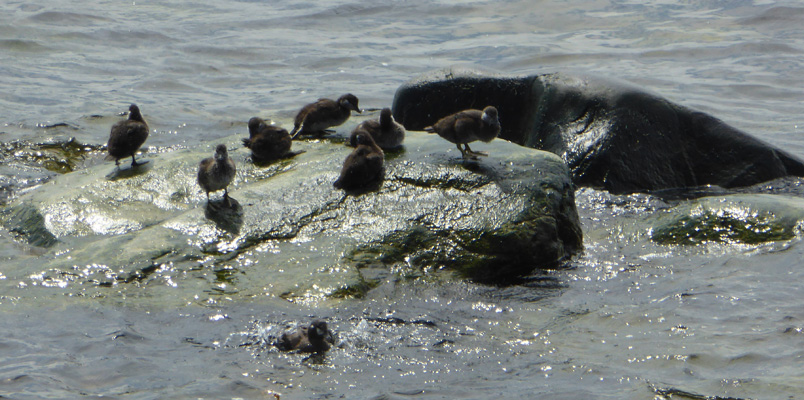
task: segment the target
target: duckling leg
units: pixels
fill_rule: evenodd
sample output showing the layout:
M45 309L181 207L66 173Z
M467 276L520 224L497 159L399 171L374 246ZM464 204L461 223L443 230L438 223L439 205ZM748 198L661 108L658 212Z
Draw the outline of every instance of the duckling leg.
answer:
M458 148L462 155L462 158L467 158L467 155L463 148L462 148L460 143L456 143L457 148Z
M136 161L133 154L132 156L132 160L131 167L134 167L146 164L150 161L144 161L136 162Z
M468 143L466 144L464 144L467 153L474 156L488 156L488 153L479 151L473 151L469 148Z
M462 158L466 159L475 160L478 158L471 152L471 150L464 150L461 146L461 144L457 143L456 145L462 155ZM467 148L468 149L468 146L466 146Z
M224 196L223 198L225 199L227 206L231 207L231 201L229 196L228 195L228 188L225 188L224 191Z

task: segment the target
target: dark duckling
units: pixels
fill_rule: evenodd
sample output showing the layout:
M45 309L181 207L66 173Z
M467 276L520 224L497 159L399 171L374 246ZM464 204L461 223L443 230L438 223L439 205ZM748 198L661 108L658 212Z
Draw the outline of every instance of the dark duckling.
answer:
M330 349L331 345L334 344L334 338L325 321L321 320L314 320L309 327L300 327L295 331L283 333L275 344L276 347L284 351L295 351L307 353L323 353Z
M283 128L267 124L262 118L254 117L248 121L249 134L249 138L242 139L244 146L250 149L252 153L252 159L258 162L275 160L286 156L290 151L292 140L288 132Z
M374 141L369 133L361 130L356 136L357 147L346 157L339 178L334 182L333 186L338 189L351 190L365 188L381 179L383 175L383 169L384 153Z
M135 161L135 154L140 148L146 140L149 134L149 128L140 111L137 105L132 104L129 108L129 115L127 120L119 121L112 126L109 139L107 145L108 154L106 160L114 160L116 165L119 165L119 160L130 156L132 159L131 167L135 167L147 163L147 161L139 163Z
M402 144L406 132L404 127L393 119L391 109L389 108L382 108L380 115L379 120L367 120L359 124L352 133L350 137L350 144L354 147L357 145L356 138L360 130L368 132L372 137L375 142L381 149L386 150L397 148Z
M483 152L475 152L470 149L468 143L478 140L486 142L490 142L499 135L501 129L496 108L489 106L482 110L470 109L453 114L443 118L431 126L424 128L424 130L430 133L436 133L443 138L453 143L455 143L461 153L463 158L469 158L476 159L476 156L486 156L487 154ZM465 149L460 146L464 145Z
M358 106L358 98L352 94L346 94L335 100L322 98L315 102L305 105L295 117L294 127L290 134L294 138L300 134L319 134L325 131L327 128L340 125L347 121L351 114L351 111L361 112Z
M228 152L225 145L219 144L216 148L214 157L206 158L200 161L197 178L198 182L202 189L206 192L209 204L210 198L210 192L224 190L224 199L231 205L228 195L228 186L235 177L236 168L233 160L228 157Z

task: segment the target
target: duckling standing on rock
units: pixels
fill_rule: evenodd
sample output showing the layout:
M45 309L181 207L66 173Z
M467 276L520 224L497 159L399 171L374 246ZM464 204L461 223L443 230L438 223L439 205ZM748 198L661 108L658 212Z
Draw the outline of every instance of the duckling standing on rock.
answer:
M322 320L314 320L309 327L299 327L296 331L283 333L275 345L279 349L285 351L296 351L308 353L323 353L330 349L331 345L335 343L331 332L328 328L326 322Z
M383 169L384 153L365 130L357 131L356 140L357 146L347 157L344 162L339 178L334 182L333 186L338 189L351 190L365 188L382 180L384 173Z
M330 127L341 125L349 119L352 110L361 113L361 111L358 106L358 98L352 94L345 94L336 101L334 100L322 98L315 102L305 105L295 117L294 127L290 134L294 138L300 134L320 134Z
M400 147L404 139L406 131L404 127L393 119L391 109L389 108L382 108L380 115L379 120L367 120L360 123L351 134L350 139L350 146L357 147L356 138L360 130L368 132L372 137L377 145L384 150L388 150Z
M451 142L456 144L463 158L477 159L477 156L488 156L483 152L475 152L470 149L468 143L478 140L486 142L490 142L499 135L501 129L498 117L498 113L495 107L489 106L482 110L470 109L462 111L448 116L441 119L431 126L423 128L430 133L436 133L443 138ZM466 149L461 147L462 143Z
M228 194L228 186L232 181L235 176L236 170L235 164L228 156L226 145L220 144L216 148L214 157L206 158L200 161L197 178L198 182L202 189L206 192L209 204L210 198L210 192L224 190L224 199L230 206L231 204Z
M129 108L129 116L127 120L119 121L112 126L107 146L108 154L105 158L107 160L114 160L116 165L119 165L119 160L130 156L132 159L131 167L135 167L147 163L148 161L137 163L134 156L135 154L143 144L149 135L149 128L140 111L137 105L132 104Z
M252 153L252 159L257 162L274 160L286 156L290 151L292 140L288 132L283 128L267 124L262 118L254 117L248 121L249 134L249 138L242 139L244 146L250 149Z

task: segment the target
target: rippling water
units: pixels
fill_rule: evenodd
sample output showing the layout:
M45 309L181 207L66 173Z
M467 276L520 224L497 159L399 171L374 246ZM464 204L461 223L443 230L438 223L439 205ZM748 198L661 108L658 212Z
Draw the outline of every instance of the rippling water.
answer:
M799 240L761 245L716 244L694 247L656 245L633 226L646 215L664 211L670 204L647 195L617 196L581 188L577 196L585 233L585 252L565 269L534 277L524 285L502 288L427 280L419 282L387 282L359 300L297 304L274 298L238 294L238 285L261 286L242 273L158 271L145 281L89 291L67 281L45 286L37 275L21 276L0 266L0 278L9 290L0 294L0 395L11 398L264 398L279 392L283 398L741 398L804 398L804 311L802 293L804 249ZM804 158L801 105L804 98L804 8L796 1L499 1L285 1L67 2L66 0L0 3L0 137L7 149L0 159L0 186L5 200L48 180L55 173L27 159L26 146L69 136L91 149L106 142L110 126L131 103L139 104L154 131L146 143L150 152L167 152L247 131L245 121L257 114L287 124L298 107L314 99L353 92L367 109L388 106L398 85L417 75L443 66L468 65L510 74L530 74L562 71L597 74L631 82L669 99L711 114ZM324 359L281 354L264 344L275 334L312 316L327 317L342 343ZM36 251L16 245L4 231L0 235L0 257L7 260ZM100 153L90 151L82 166L102 163Z

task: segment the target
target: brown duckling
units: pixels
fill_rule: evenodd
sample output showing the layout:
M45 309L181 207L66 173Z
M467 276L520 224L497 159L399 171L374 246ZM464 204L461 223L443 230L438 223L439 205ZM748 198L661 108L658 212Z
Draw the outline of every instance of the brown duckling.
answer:
M352 94L345 94L336 101L330 99L322 98L315 102L305 105L298 113L295 118L294 127L290 134L294 138L300 134L320 134L328 128L340 125L347 121L351 114L351 111L361 112L358 106L358 98Z
M227 204L231 204L228 195L228 186L234 178L236 173L236 168L233 160L229 158L227 149L224 144L218 144L213 157L203 159L199 164L197 180L202 189L206 192L209 204L210 198L210 192L224 190L224 198L227 202Z
M476 156L486 156L487 154L483 152L475 152L470 149L468 143L478 140L486 142L490 142L499 135L501 129L496 108L489 105L482 110L470 109L459 112L442 118L431 126L424 128L424 130L430 133L436 133L443 138L453 143L455 143L461 153L463 158L476 158ZM466 149L461 147L462 143Z
M149 128L140 111L137 105L133 104L129 106L129 114L128 119L115 123L112 127L107 145L108 155L104 158L107 160L114 160L116 165L119 165L119 160L130 156L132 159L131 167L135 167L147 163L147 161L138 163L135 159L135 154L140 148L146 140L149 134Z
M357 147L356 138L361 130L369 133L375 142L381 149L386 150L397 148L401 145L405 137L406 132L404 127L393 119L391 109L389 108L383 108L381 112L378 120L367 120L362 122L355 128L350 137L350 146Z
M334 338L325 321L317 319L312 322L308 327L300 327L295 331L283 333L275 344L276 347L284 351L295 351L307 353L323 353L330 349L331 345L334 344Z
M369 133L361 130L356 136L357 147L346 157L339 177L333 184L336 189L352 190L364 188L382 179L383 175L383 171L384 153L374 141Z
M252 159L258 162L275 160L286 156L290 151L292 140L287 130L277 126L267 124L262 118L254 117L248 121L249 137L242 139L244 146L250 149L252 153Z

